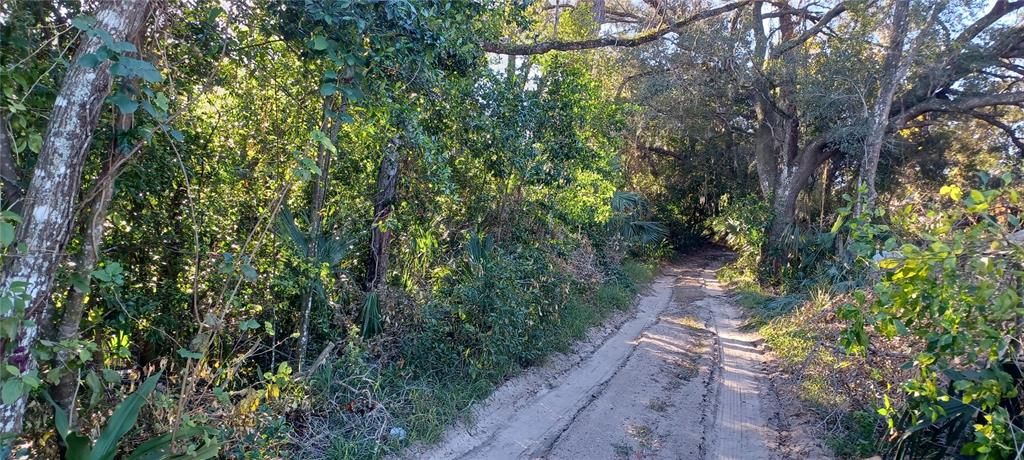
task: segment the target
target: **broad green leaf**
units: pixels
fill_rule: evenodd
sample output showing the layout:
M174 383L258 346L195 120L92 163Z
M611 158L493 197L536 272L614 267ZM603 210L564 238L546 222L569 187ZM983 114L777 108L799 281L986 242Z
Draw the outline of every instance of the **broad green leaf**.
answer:
M64 438L67 449L65 457L69 460L88 460L92 459L95 453L91 448L90 438L76 432L68 433L67 438Z
M111 369L106 369L106 368L102 370L103 379L110 383L119 383L122 379L120 373Z
M897 259L886 258L881 260L878 264L880 268L885 269L891 269L895 268L900 265Z
M33 389L38 388L41 383L35 370L30 372L22 375L21 379L24 384Z
M5 405L12 405L24 394L23 389L23 385L19 377L13 377L7 379L0 390L0 396Z
M14 240L15 236L15 226L8 222L0 222L0 245L6 247L12 244Z
M182 358L191 359L201 359L204 355L201 353L192 351L185 348L180 348L176 351Z
M148 378L139 388L136 392L125 398L115 409L109 418L105 427L96 442L89 460L112 460L117 451L117 445L120 439L130 430L137 420L139 412L149 395L155 388L163 371L161 371Z
M139 103L131 99L131 97L122 91L119 91L107 99L109 103L115 104L120 112L124 114L131 114L135 112L139 106Z
M34 132L29 135L29 138L27 143L28 149L34 153L39 153L41 150L43 142L42 136L38 132Z
M326 37L321 36L317 35L309 43L309 47L314 50L318 51L322 51L328 49L329 43Z
M124 41L115 42L111 45L107 47L115 53L133 53L138 51L136 47L132 43Z
M72 26L80 30L85 31L91 30L96 24L96 19L92 17L85 15L79 15L72 19L70 22Z
M192 438L213 435L215 430L205 427L185 427L175 432L152 438L138 446L130 455L126 456L123 460L167 460L172 458L189 459L201 459L212 458L212 456L204 456L207 449L212 445L214 449L213 456L219 452L219 444L214 440L208 440L204 446L190 453L169 457L173 440L188 440Z
M258 274L257 270L250 265L246 264L241 267L241 271L244 278L248 281L254 281L258 279Z
M335 94L338 90L337 86L333 83L328 82L321 85L319 91L322 96L326 97Z

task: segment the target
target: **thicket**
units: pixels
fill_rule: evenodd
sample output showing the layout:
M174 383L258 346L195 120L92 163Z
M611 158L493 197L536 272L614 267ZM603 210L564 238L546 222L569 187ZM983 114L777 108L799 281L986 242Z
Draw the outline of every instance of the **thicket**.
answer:
M283 456L378 458L412 441L436 439L443 428L510 375L567 346L612 312L626 307L651 275L665 229L650 220L645 198L629 192L619 157L625 107L603 97L608 83L591 74L592 58L565 54L499 61L485 57L478 41L533 22L525 6L496 8L464 1L186 2L43 2L18 0L0 5L0 153L4 182L0 231L5 276L0 303L5 364L0 370L6 446L0 455L37 458L265 458ZM95 118L82 120L89 134L75 140L81 164L53 170L55 124L71 95L89 91ZM25 229L50 217L27 198L49 180L66 180L72 219L50 239ZM44 284L17 278L45 259L55 264ZM75 87L74 72L107 75L109 86ZM586 35L592 25L583 17L562 24L562 34Z
M819 410L829 431L829 443L841 457L856 458L880 453L889 458L943 458L960 455L975 458L1014 458L1020 455L1024 440L1021 413L1023 381L1020 365L1024 310L1020 308L1024 273L1019 182L1009 172L997 177L981 172L971 186L948 185L932 191L925 200L915 200L855 215L852 204L838 209L833 227L819 230L815 241L847 244L817 265L812 276L791 277L792 282L772 285L757 282L757 261L742 257L726 274L738 289L740 298L756 315L750 327L758 327L796 386L792 392ZM741 250L758 252L758 202L738 202L733 211L721 215L718 225L729 234L725 242ZM813 244L802 250L817 254L821 245ZM750 226L736 216L752 217Z
M1021 142L1022 2L933 0L837 1L804 5L742 0L710 7L670 2L514 2L455 0L7 0L0 5L0 420L4 451L35 457L108 458L117 455L258 458L278 456L377 457L411 441L436 439L443 426L508 376L566 345L634 295L656 259L706 238L720 238L741 256L722 276L732 279L799 393L819 409L841 455L1013 457L1020 454L1020 312L1019 187Z

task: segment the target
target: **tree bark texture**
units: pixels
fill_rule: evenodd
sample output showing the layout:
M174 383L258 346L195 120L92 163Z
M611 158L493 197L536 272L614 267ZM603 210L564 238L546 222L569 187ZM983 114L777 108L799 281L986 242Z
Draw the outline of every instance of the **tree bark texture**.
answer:
M99 111L111 85L109 61L92 68L74 64L67 73L55 101L42 147L24 200L22 222L17 231L17 241L24 244L25 249L4 274L0 289L9 294L16 284L24 287L24 296L27 301L26 320L20 328L17 343L3 343L3 355L7 362L17 366L22 373L37 367L30 353L39 333L38 320L48 316L51 305L48 301L55 275L70 233L76 197L81 184L83 167L98 120ZM103 3L97 11L95 27L107 30L115 41L123 41L141 28L148 14L150 0L112 0ZM21 430L26 403L24 395L13 404L0 404L0 432L17 433ZM84 39L75 58L96 51L103 44L99 38L91 37Z
M903 50L908 29L909 0L894 0L892 21L889 42L883 64L878 97L869 116L869 131L864 143L864 154L861 165L859 183L867 189L865 195L858 199L855 213L859 215L863 211L872 207L877 197L876 177L881 151L889 123L889 116L896 89L907 73L908 68L903 59Z
M400 155L399 157L400 143L399 138L395 136L390 143L382 158L379 168L374 205L374 216L371 227L370 251L364 288L366 292L374 292L385 280L388 267L388 250L392 237L392 231L384 227L393 209L396 197L396 192L399 174Z

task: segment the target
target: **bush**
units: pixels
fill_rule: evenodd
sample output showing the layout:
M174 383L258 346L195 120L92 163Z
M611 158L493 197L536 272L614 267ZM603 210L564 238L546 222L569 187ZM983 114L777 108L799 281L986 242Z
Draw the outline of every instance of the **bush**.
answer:
M741 278L745 275L752 275L756 271L762 247L766 241L766 230L772 218L772 213L769 205L759 197L751 195L745 196L735 199L729 195L722 195L719 214L711 219L709 224L719 242L724 244L738 254L739 258L732 267L738 272L733 274L733 278Z
M411 348L413 365L421 365L433 368L456 369L467 373L472 378L498 382L521 366L528 365L544 352L537 347L543 323L556 321L566 293L564 288L570 281L554 271L544 255L538 251L526 249L515 252L505 252L494 249L477 260L469 257L458 272L447 280L435 299L424 307L424 325Z
M886 417L894 444L890 447L893 458L964 454L981 458L1014 458L1024 443L1024 417L1022 413L1021 338L1024 333L1024 311L1021 307L1024 272L1019 193L1008 186L1012 179L1008 174L1001 179L1002 186L963 192L959 187L944 187L939 193L948 200L948 206L922 212L909 207L891 218L895 227L913 228L914 238L900 238L887 226L860 219L848 224L859 239L854 246L860 264L874 271L879 280L869 292L855 292L856 301L845 306L841 315L852 324L843 337L843 344L852 351L864 354L871 347L868 328L890 341L900 337L920 351L905 367L915 370L912 377L901 383L906 396L905 406L893 406L887 399L879 413Z
M565 265L556 256L535 248L523 247L516 250L502 250L479 238L472 238L465 255L445 278L432 300L423 306L423 317L404 344L401 356L389 362L371 356L372 343L365 342L354 328L349 335L340 360L318 373L311 384L311 406L318 409L309 415L297 444L303 458L380 458L413 441L435 442L449 425L464 414L473 403L487 397L493 388L520 368L534 363L551 352L565 350L611 313L628 308L638 290L654 276L656 264L626 259L611 272L602 274L603 282L589 285L556 268ZM567 250L563 257L570 257L573 251Z

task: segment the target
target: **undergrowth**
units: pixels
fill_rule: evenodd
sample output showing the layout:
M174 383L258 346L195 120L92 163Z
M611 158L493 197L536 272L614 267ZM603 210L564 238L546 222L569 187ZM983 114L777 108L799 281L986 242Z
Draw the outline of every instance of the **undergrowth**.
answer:
M849 355L837 347L845 322L836 316L837 309L848 297L840 285L834 285L832 277L824 276L787 280L776 285L765 285L759 277L760 252L764 239L761 229L766 221L761 205L748 199L739 201L717 221L715 229L729 236L722 241L741 255L737 260L719 270L718 278L729 286L735 300L745 311L748 318L742 328L758 331L773 354L782 379L779 392L786 398L794 398L816 414L821 423L823 440L837 457L855 459L870 457L880 452L877 440L884 430L884 421L876 412L874 405L878 395L885 391L883 375L892 375L886 365L878 365L880 369L873 371L864 359Z
M470 406L488 397L498 384L555 352L566 351L590 329L615 312L628 309L641 288L655 276L655 263L628 259L611 269L603 281L592 285L558 273L542 261L503 254L467 264L434 301L424 307L422 331L404 344L400 358L389 360L375 359L371 352L372 345L362 340L356 332L351 333L341 359L320 371L311 386L316 412L303 421L302 435L293 440L304 458L349 459L379 459L409 444L437 442L448 425L470 416Z
M844 326L834 312L844 297L825 286L818 286L806 291L787 293L773 293L755 283L733 278L732 286L734 297L747 313L749 318L743 327L749 330L757 330L776 359L776 363L785 383L781 391L786 395L797 399L821 419L825 443L838 458L856 459L869 457L879 452L877 440L884 430L884 421L876 412L874 405L878 393L885 389L883 375L891 375L890 370L872 370L864 359L846 354L835 347ZM729 267L735 272L743 268Z

